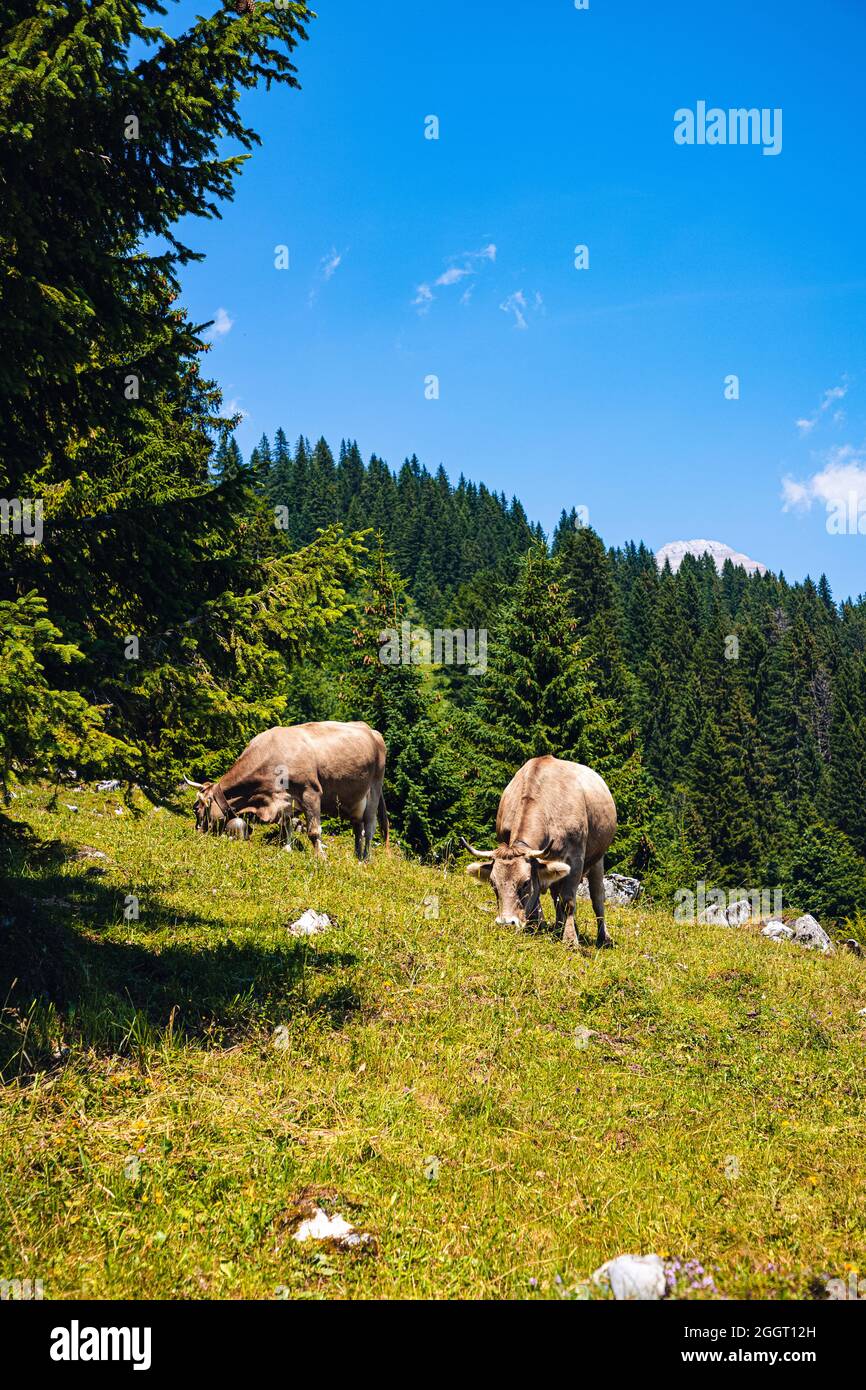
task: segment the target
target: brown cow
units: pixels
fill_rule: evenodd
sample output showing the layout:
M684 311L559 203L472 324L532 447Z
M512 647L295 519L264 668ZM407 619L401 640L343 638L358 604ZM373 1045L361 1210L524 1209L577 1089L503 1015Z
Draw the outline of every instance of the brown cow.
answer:
M557 925L563 925L563 943L572 946L577 942L574 915L577 888L586 874L598 927L596 946L611 946L604 919L604 854L614 838L617 826L616 805L604 780L587 766L544 755L527 761L504 790L496 816L497 849L481 852L462 841L478 861L467 866L467 873L483 881L489 881L497 896L499 924L522 926L540 917L540 895L548 889L555 904Z
M246 838L250 831L241 817L252 814L263 823L278 823L286 829L294 809L302 810L314 853L324 858L321 840L321 814L343 816L353 824L357 858L369 860L377 818L387 851L389 847L389 824L382 791L387 750L381 734L365 723L324 721L288 727L276 727L255 736L231 769L214 783L189 783L199 789L195 807L197 831L220 831Z

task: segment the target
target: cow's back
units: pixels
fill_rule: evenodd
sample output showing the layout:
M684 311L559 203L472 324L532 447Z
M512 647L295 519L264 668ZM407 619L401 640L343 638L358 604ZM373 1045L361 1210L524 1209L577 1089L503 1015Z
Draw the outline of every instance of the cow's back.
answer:
M304 764L314 765L316 778L321 791L321 808L326 814L344 812L354 817L361 816L370 788L381 788L384 775L386 754L384 741L380 733L361 721L347 722L323 721L296 727L296 731L301 737L306 753Z
M305 746L315 760L319 778L322 783L347 780L353 782L381 781L384 775L386 752L384 740L381 734L362 721L341 722L335 721L321 721L297 726L291 732L302 735Z
M383 737L364 722L321 721L291 726L280 726L264 731L253 738L233 768L220 780L223 790L241 804L241 812L252 811L264 820L272 820L280 814L285 802L284 789L298 799L307 788L321 794L322 808L325 812L360 805L371 786L381 786L384 775L386 752Z
M573 849L579 846L588 866L602 856L614 838L617 822L615 803L604 778L587 766L547 755L531 759L521 767L503 793L497 818L497 841L514 843L519 839L533 847L539 847L549 840L554 853L568 856Z

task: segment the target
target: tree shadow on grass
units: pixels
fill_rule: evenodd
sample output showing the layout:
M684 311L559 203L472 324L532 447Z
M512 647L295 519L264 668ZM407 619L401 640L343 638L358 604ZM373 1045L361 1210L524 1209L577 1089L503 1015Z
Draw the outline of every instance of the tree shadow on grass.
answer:
M76 850L60 841L40 841L29 829L0 818L0 1075L4 1080L57 1064L72 1044L102 1052L139 1051L169 1036L196 1045L223 1047L257 1032L302 1016L341 1028L362 1005L351 978L357 955L288 936L273 944L222 939L196 947L184 942L154 945L108 938L108 928L123 920L124 893L105 881L97 860L80 876L63 875L60 870ZM148 892L148 926L214 934L220 929L211 918L167 904Z

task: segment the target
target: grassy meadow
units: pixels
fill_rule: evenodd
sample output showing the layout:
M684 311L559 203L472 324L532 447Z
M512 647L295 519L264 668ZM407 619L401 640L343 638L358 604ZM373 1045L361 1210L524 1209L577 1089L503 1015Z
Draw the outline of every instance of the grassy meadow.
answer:
M518 933L495 925L493 895L464 876L377 853L370 866L353 861L350 834L328 838L329 863L314 864L303 837L284 854L259 831L250 845L198 837L190 818L140 801L117 815L118 797L78 790L61 793L54 809L47 789L33 788L13 802L14 833L0 841L0 1023L0 1277L42 1279L45 1298L558 1298L586 1294L581 1285L599 1264L621 1252L654 1252L701 1264L708 1278L682 1280L681 1297L824 1297L823 1279L866 1269L863 1151L866 966L844 951L829 959L760 938L758 928L686 926L647 906L609 911L615 950L595 953L589 903L577 909L585 945L569 954L551 932ZM309 1195L375 1238L357 1251L341 1252L290 1238L299 1207ZM308 906L329 913L336 925L318 938L296 939L285 928ZM139 900L139 920L123 916L131 895Z

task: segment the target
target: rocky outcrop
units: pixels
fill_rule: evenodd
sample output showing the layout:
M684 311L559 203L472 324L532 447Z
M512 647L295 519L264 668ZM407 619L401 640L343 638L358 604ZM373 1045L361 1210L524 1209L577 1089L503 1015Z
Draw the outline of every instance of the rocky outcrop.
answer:
M761 934L766 937L777 942L784 942L792 939L794 934L792 929L786 924L780 920L771 920L762 929Z
M831 939L815 918L809 914L805 914L790 924L793 931L793 939L794 943L809 949L815 949L825 954L833 953L834 949Z
M771 919L762 929L762 935L778 942L790 941L804 948L817 950L823 954L833 954L835 949L829 936L812 915L805 914L792 921L784 922L780 919Z
M719 904L712 904L699 914L697 920L699 924L706 924L736 927L749 920L752 914L752 905L748 899L741 899L730 904L726 907Z
M605 902L620 906L631 905L637 900L640 894L642 885L638 879L619 874L613 873L604 877ZM589 890L587 880L583 879L576 893L579 898L589 899Z
M718 572L721 573L726 560L730 559L735 566L741 566L750 574L765 574L767 570L765 565L732 548L726 544L715 540L697 539L688 541L676 541L667 543L656 554L656 563L660 570L664 568L665 563L669 563L673 572L677 571L686 555L700 557L706 554L711 556Z

